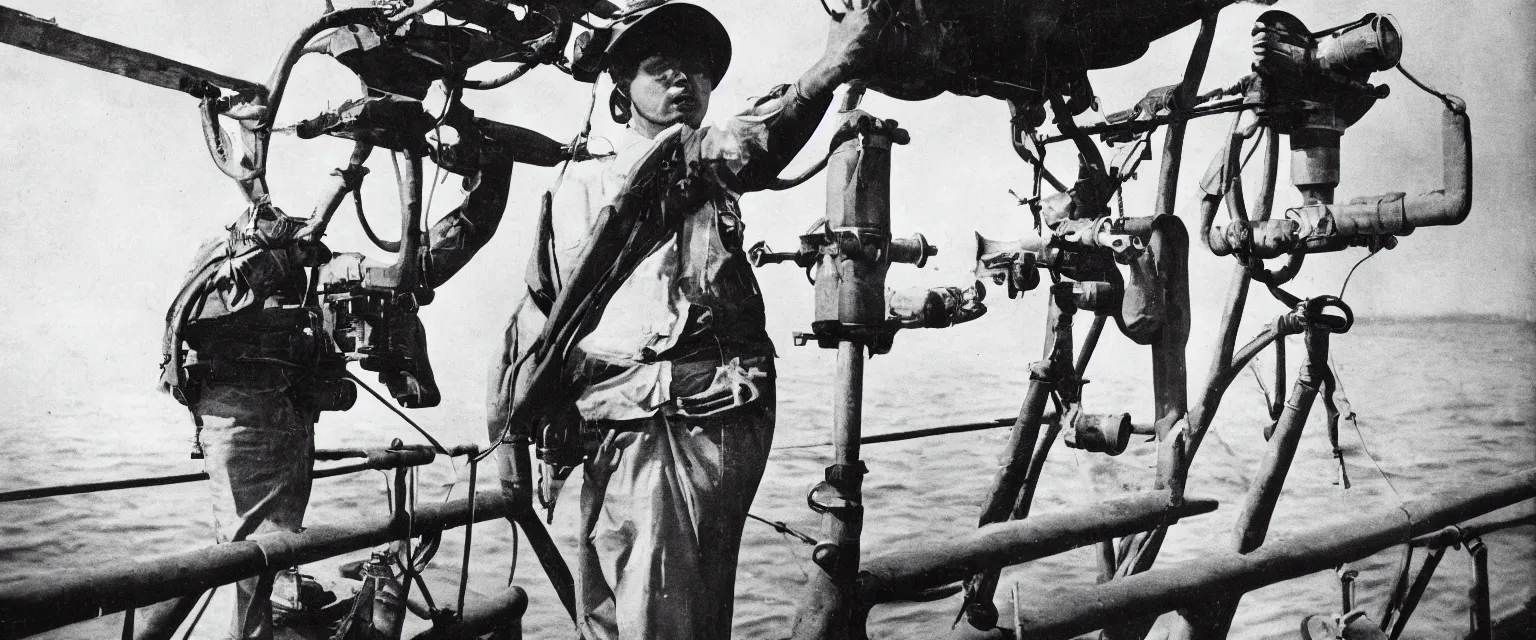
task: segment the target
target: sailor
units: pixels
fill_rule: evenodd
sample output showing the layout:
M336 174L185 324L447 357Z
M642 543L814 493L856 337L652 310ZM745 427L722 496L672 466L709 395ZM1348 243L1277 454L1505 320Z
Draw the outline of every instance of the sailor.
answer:
M216 539L221 544L268 532L301 531L312 480L314 426L322 410L347 410L355 399L357 390L345 376L345 362L324 329L319 306L310 300L305 269L319 267L334 256L326 246L312 237L311 220L290 217L265 200L252 205L223 233L203 244L167 317L161 387L188 408L198 426L193 457L201 454L209 477ZM429 233L427 286L435 288L459 271L495 232L505 208L513 163L509 154L485 153L459 167L476 178L463 204L434 224ZM274 572L237 582L236 607L230 635L239 640L272 638L271 594Z
M520 353L540 333L554 290L567 281L606 207L619 199L633 168L662 140L679 135L692 189L698 189L677 231L647 256L612 294L597 324L577 342L566 368L582 385L573 407L588 431L600 434L584 467L575 600L577 626L586 640L659 638L713 640L730 637L736 565L743 524L765 468L774 429L775 392L774 348L766 332L764 303L743 247L742 194L767 188L804 145L829 109L834 88L859 76L888 11L881 0L851 10L832 26L824 55L794 83L778 86L717 127L703 124L712 92L726 74L733 48L723 24L699 5L671 2L626 17L612 36L603 62L614 85L609 102L611 117L629 127L614 144L616 155L571 165L547 201L545 243L537 248L529 295L509 325L507 345L494 375L490 420L495 434L518 391Z

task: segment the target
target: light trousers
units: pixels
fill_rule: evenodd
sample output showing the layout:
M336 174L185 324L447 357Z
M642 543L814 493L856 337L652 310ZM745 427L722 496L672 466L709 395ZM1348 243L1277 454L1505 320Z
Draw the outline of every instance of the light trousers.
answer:
M585 640L726 640L731 634L736 565L744 522L764 471L771 446L774 424L774 399L771 391L752 404L707 418L670 418L658 415L635 426L609 432L593 459L586 464L581 500L582 526L576 569L578 626Z
M281 388L207 384L195 409L205 423L199 435L210 486L216 539L220 544L243 539L257 533L300 530L310 494L313 462L313 420L307 412L296 409ZM235 640L271 640L273 632L270 598L273 572L237 582L236 605L230 633Z

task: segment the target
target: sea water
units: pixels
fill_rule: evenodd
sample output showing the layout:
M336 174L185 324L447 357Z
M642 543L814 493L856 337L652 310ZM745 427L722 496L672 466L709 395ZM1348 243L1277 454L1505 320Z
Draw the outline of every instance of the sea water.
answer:
M1466 486L1536 465L1536 339L1530 324L1469 321L1360 321L1352 332L1332 339L1336 371L1359 422L1340 428L1352 488L1334 484L1337 472L1326 438L1320 401L1313 410L1271 527L1272 538L1317 527L1449 487ZM7 449L0 490L201 470L187 455L191 427L183 408L148 389L154 372L127 366L108 344L44 342L56 326L40 324L0 337L0 347L12 356L11 394L0 401L0 433ZM1035 314L996 306L991 316L950 330L902 332L892 353L867 362L863 426L866 434L1003 418L1016 414L1032 361L1039 358L1042 321ZM196 549L211 542L210 515L202 483L0 503L0 584L114 562ZM1009 433L1007 428L866 446L864 556L902 543L946 539L972 529ZM805 506L805 493L827 465L834 352L782 342L776 446L752 512L817 537L819 521ZM1266 446L1261 433L1268 421L1258 375L1246 371L1235 380L1196 461L1187 493L1220 500L1219 511L1185 520L1172 529L1157 564L1168 567L1229 549L1228 532ZM809 569L809 547L756 522L747 522L738 572L735 624L737 638L785 638ZM1054 446L1032 512L1042 515L1148 489L1154 474L1155 446L1140 437L1118 458ZM1338 578L1326 571L1254 591L1242 599L1232 638L1294 638L1304 615L1335 612ZM1085 410L1128 413L1147 423L1152 404L1147 351L1117 336L1111 326L1086 377ZM1467 553L1449 551L1405 635L1418 638L1457 637L1466 630L1471 567ZM1514 611L1536 594L1536 533L1529 525L1488 535L1494 614ZM443 408L413 413L447 444L485 440L479 370L444 370L438 372L449 388ZM317 480L306 523L340 523L387 510L385 473ZM326 414L318 426L319 447L383 446L394 437L420 443L419 437L364 395L351 413ZM997 601L1005 623L1012 615L1007 599L1016 581L1024 595L1043 587L1092 584L1097 570L1090 547L1005 570ZM867 625L873 638L930 638L945 635L961 603L954 597L934 603L879 605ZM576 634L531 552L523 544L513 580L531 596L523 627L529 638L573 638ZM504 520L475 527L470 587L491 594L504 585L512 568L513 536ZM1376 612L1395 575L1400 548L1358 562L1357 598ZM463 530L449 531L426 578L438 602L451 601L456 591ZM419 501L465 496L467 467L438 462L419 473ZM566 487L550 528L565 549L574 545L580 473ZM48 633L51 638L116 638L120 614ZM230 589L224 588L193 637L215 638L227 627ZM1208 372L1209 339L1191 343L1189 363L1192 402ZM324 578L353 555L304 567ZM1300 340L1291 338L1288 379L1304 357ZM480 473L482 489L495 487L494 466ZM1265 386L1273 372L1269 353L1260 358Z

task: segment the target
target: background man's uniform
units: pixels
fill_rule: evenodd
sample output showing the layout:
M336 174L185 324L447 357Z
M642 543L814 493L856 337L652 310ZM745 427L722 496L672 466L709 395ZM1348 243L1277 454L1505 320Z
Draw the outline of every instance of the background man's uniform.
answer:
M224 234L203 244L168 316L161 387L172 392L179 370L194 380L192 397L180 397L200 424L197 437L209 477L216 538L219 544L265 532L301 530L311 488L315 424L320 411L307 405L299 388L315 372L303 366L314 361L315 351L335 349L319 323L317 307L295 307L303 302L307 285L304 266L295 251L305 219L289 218L270 206L250 209ZM458 271L494 234L505 208L513 161L494 158L483 165L480 180L460 207L437 222L429 232L427 284L434 289ZM236 610L231 632L239 640L272 638L271 593L273 573L237 582ZM323 245L311 242L308 250L329 252ZM188 349L183 360L182 341Z

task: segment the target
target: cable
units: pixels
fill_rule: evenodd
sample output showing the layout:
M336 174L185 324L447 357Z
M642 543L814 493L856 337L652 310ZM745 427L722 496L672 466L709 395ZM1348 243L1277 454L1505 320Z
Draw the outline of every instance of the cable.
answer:
M1362 446L1362 450L1370 460L1395 497L1400 509L1404 503L1404 500L1388 476L1381 467L1375 456L1370 451L1367 443L1359 426L1356 415L1346 397L1345 401L1348 411L1344 417L1353 427ZM1342 383L1338 374L1339 369L1333 358L1331 351L1329 357L1329 365L1334 373L1334 383L1340 394L1343 394Z
M1450 108L1454 111L1459 111L1465 108L1459 106L1446 94L1436 90L1420 81L1406 70L1400 62L1394 67L1406 78L1411 82L1424 91L1438 98Z
M1367 260L1380 252L1380 247L1372 249L1369 253L1354 264L1349 271L1341 286L1340 291L1337 297L1342 299L1350 281L1357 268Z
M781 521L771 521L751 513L747 513L748 518L758 521L771 527L780 533L794 538L803 543L814 546L819 543L816 539L809 536L790 527L785 523Z
M381 403L425 437L438 453L451 456L450 452L435 438L427 431L406 415L349 370L344 374L355 382Z

